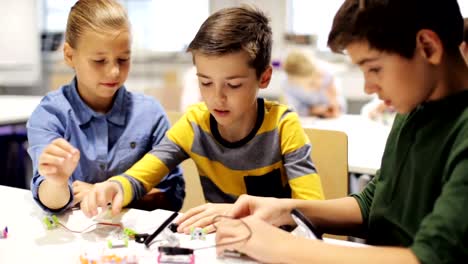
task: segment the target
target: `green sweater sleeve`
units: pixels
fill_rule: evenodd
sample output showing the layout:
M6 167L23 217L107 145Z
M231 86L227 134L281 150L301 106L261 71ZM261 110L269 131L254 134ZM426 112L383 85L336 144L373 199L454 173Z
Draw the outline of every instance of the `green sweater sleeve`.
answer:
M380 170L378 170L375 177L368 183L366 187L361 193L357 194L351 194L351 196L355 198L359 204L363 220L363 224L364 222L365 226L368 222L369 214L373 199L376 185L377 182L380 174Z
M424 218L416 235L413 243L410 248L422 263L459 263L468 261L465 256L468 256L468 212L467 208L468 200L468 126L466 126L464 133L461 133L454 145L454 149L450 154L447 160L447 166L444 168L448 171L449 179L444 179L442 191L437 199L432 212Z

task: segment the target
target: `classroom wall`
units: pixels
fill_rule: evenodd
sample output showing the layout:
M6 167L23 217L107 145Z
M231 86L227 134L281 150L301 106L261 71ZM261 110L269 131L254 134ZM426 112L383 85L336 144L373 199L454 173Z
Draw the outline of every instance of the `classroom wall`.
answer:
M24 94L32 91L31 90L23 91L30 87L37 87L39 83L41 66L40 59L40 38L38 26L39 9L36 1L26 0L1 0L0 5L1 14L0 21L0 94L10 88Z
M0 34L10 38L0 38L0 45L8 44L11 51L0 53L0 94L44 94L69 82L73 75L73 71L64 64L61 48L55 52L39 52L39 41L40 25L45 19L40 15L44 0L1 0L0 9L8 8L11 13L21 13L19 21L12 20L9 16L0 17L0 25L10 24L6 20L14 22L15 27L0 26ZM179 109L177 106L182 84L182 76L192 65L190 55L183 52L163 54L143 52L134 53L132 68L127 84L128 88L133 91L146 93L156 97L171 110ZM288 0L210 0L210 9L211 13L221 8L244 4L251 4L261 7L271 19L274 40L272 60L280 60L291 45L282 39L288 28ZM369 96L365 95L362 88L363 84L361 73L347 62L344 56L334 55L329 52L320 52L316 56L329 62L331 71L336 75L338 85L352 105L351 110L357 109L365 102L369 101ZM31 59L25 63L32 65L33 69L30 73L22 72L18 75L11 74L12 67L7 66L8 70L3 70L1 61L7 61L7 56L17 58L14 63L21 64L22 59ZM274 76L269 88L261 91L260 95L272 99L278 99L281 95L281 71L275 71ZM1 75L21 81L23 85L6 83L2 86ZM15 34L9 33L13 27ZM21 43L16 46L11 43Z

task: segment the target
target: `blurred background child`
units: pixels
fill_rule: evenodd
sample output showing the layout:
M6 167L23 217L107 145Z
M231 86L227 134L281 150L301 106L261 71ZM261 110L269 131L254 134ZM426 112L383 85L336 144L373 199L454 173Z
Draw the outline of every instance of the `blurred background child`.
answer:
M283 68L287 76L283 84L284 98L287 104L293 108L301 116L315 116L325 118L332 118L338 116L346 111L346 105L344 97L339 94L335 85L333 76L328 72L319 67L311 55L295 49L288 54L284 62Z

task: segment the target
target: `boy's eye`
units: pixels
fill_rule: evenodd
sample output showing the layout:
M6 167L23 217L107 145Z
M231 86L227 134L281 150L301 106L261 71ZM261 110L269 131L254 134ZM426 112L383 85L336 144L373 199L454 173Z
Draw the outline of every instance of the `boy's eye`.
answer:
M381 69L380 67L376 67L374 68L370 68L369 71L371 73L379 73Z
M211 85L211 82L201 82L199 83L203 86L207 86Z
M93 60L93 62L98 63L103 63L106 61L103 59L99 60Z
M238 88L242 86L242 84L232 84L228 83L227 85L231 88L235 88L233 89Z
M124 63L130 60L128 59L130 58L122 58L118 59L119 64L120 63Z

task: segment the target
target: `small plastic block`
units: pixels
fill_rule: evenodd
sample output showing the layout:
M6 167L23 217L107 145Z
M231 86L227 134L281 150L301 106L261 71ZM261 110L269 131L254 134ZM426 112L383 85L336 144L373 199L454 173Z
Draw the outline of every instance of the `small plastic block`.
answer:
M175 264L173 263L180 264L194 264L195 258L193 253L193 249L188 248L172 247L171 247L162 246L158 248L159 253L158 260L158 264Z
M58 227L58 220L57 216L53 215L48 215L43 218L43 222L48 230L54 229Z
M109 239L107 242L107 244L108 248L112 249L113 248L121 248L128 247L128 240L129 239L125 238L121 240L113 240Z
M127 236L129 238L134 238L137 233L133 230L129 228L124 228L123 232L125 236Z
M190 234L191 240L206 240L206 232L204 228L196 227L197 228L192 227L190 231L191 231Z
M167 255L163 253L159 253L161 254L158 257L158 263L161 264L194 264L195 262L195 258L193 254L189 255Z
M144 242L147 238L150 235L146 233L138 234L139 233L135 234L134 239L135 237L135 242L140 243L144 243Z

